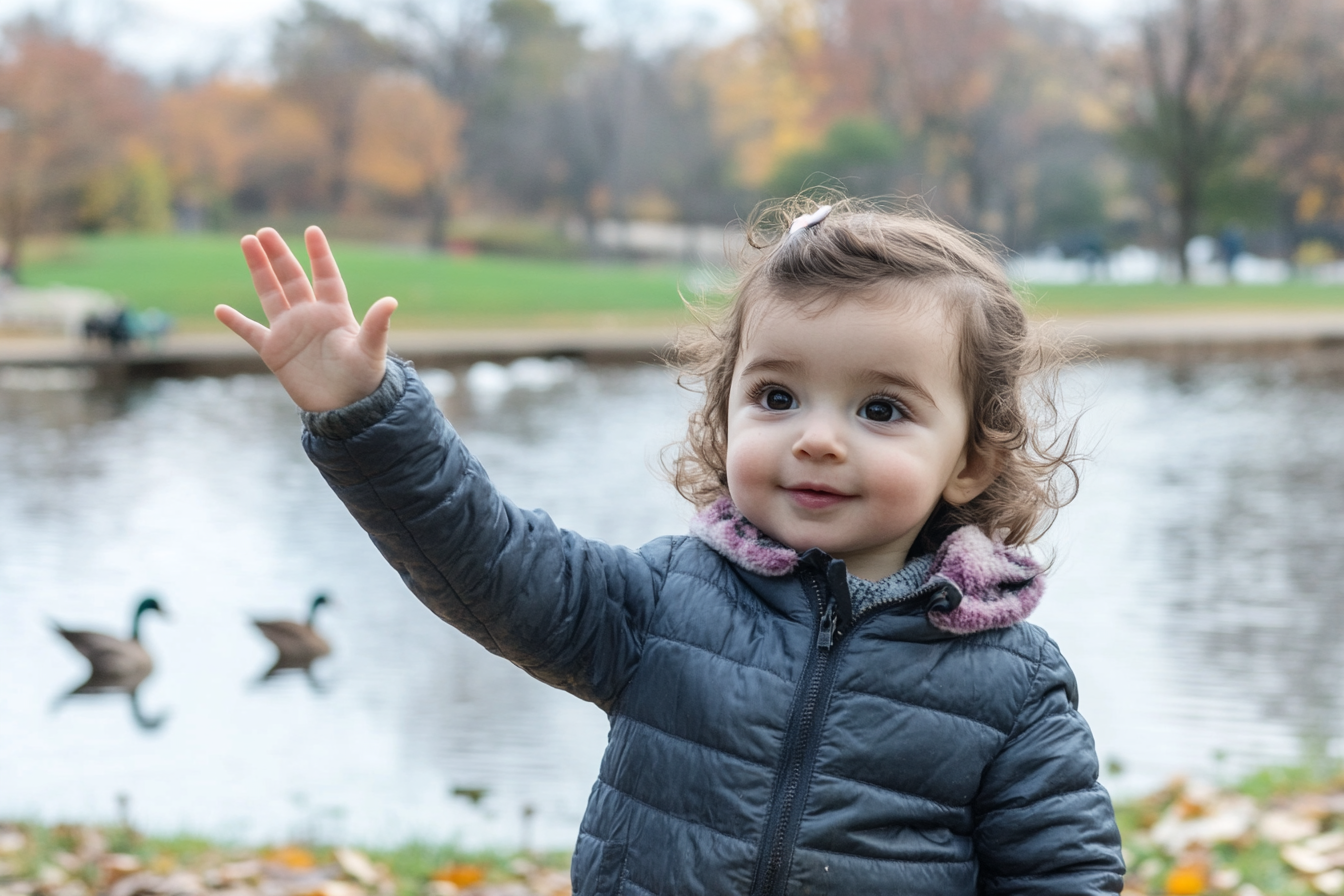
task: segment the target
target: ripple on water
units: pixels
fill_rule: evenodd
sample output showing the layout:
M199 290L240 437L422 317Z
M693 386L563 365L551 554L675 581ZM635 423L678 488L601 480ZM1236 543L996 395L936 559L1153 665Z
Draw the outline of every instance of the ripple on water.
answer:
M606 739L602 712L539 684L437 621L410 596L302 455L296 412L270 377L157 381L122 391L0 387L0 680L0 769L21 769L0 785L0 817L108 819L124 791L141 826L249 839L304 836L386 843L415 836L510 846L524 837L523 806L533 806L533 845L570 846ZM1141 362L1107 362L1069 372L1067 386L1091 404L1082 431L1092 453L1079 496L1046 540L1057 560L1039 616L1075 667L1101 755L1125 766L1107 782L1122 791L1146 788L1179 771L1213 771L1218 750L1232 769L1295 757L1304 741L1337 742L1341 732L1344 552L1343 383L1285 363L1209 364L1179 368ZM680 437L691 398L658 369L531 361L433 374L435 394L508 496L592 537L629 545L684 528L689 510L655 474L660 450ZM125 694L57 701L83 678L81 662L50 630L50 620L124 633L134 601L147 590L161 595L173 618L144 623L158 667L136 695L144 713L165 720L150 732L138 727ZM337 601L318 623L335 647L313 674L260 683L272 657L249 617L299 616L318 589ZM486 789L478 805L451 792Z

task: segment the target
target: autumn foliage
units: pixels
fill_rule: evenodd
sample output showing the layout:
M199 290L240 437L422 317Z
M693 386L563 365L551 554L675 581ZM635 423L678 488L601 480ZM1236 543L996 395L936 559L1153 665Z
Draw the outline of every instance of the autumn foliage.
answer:
M1129 240L1174 244L1231 223L1277 231L1289 248L1312 239L1327 256L1344 247L1344 64L1344 5L1332 0L1167 0L1107 37L1068 16L1002 0L751 0L757 27L727 39L643 47L633 18L623 35L597 46L549 0L490 0L477 16L447 17L444 4L409 0L374 24L314 0L306 0L274 29L271 78L257 81L223 73L156 84L51 21L30 17L9 24L0 45L0 222L8 271L17 268L26 235L39 231L224 226L242 215L312 215L417 222L429 246L443 247L456 221L486 215L581 221L590 235L602 219L650 218L722 225L764 197L822 184L868 195L915 196L935 211L1025 250L1050 241L1064 248Z

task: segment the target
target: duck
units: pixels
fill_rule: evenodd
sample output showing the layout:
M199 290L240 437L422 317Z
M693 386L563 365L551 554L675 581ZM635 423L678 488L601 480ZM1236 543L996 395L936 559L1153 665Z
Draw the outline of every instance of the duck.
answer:
M84 693L107 690L132 692L153 670L153 659L140 641L140 629L142 617L146 612L154 611L166 616L166 612L156 596L146 596L138 604L133 615L130 637L123 639L99 632L67 629L55 622L54 629L90 662L91 670L90 679L77 690Z
M306 669L318 658L331 653L330 645L324 637L315 631L313 626L318 608L332 602L325 593L318 593L311 604L306 622L299 622L291 620L251 620L264 636L274 644L278 652L277 660L267 676L283 669Z

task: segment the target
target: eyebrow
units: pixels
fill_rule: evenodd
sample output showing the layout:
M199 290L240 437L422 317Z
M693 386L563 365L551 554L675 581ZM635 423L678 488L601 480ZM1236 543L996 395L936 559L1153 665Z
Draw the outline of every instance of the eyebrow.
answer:
M894 385L903 390L911 392L936 410L938 406L929 392L915 380L901 374L875 369L866 370L859 380L877 385ZM802 365L798 362L776 358L766 358L753 361L743 368L741 376L746 377L761 372L776 372L788 374L796 374L802 371Z

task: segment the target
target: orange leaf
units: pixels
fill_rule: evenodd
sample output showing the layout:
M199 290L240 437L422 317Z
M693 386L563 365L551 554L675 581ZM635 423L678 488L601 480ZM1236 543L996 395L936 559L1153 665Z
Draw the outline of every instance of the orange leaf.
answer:
M1207 878L1206 869L1201 866L1191 865L1176 867L1168 877L1166 883L1166 892L1172 896L1199 896L1205 891L1207 884Z
M481 867L468 864L450 864L437 869L431 876L432 880L447 882L460 887L465 887L481 882L485 877L485 872Z
M316 860L313 854L308 850L298 846L289 845L273 849L265 855L267 860L294 870L304 870L316 867Z

